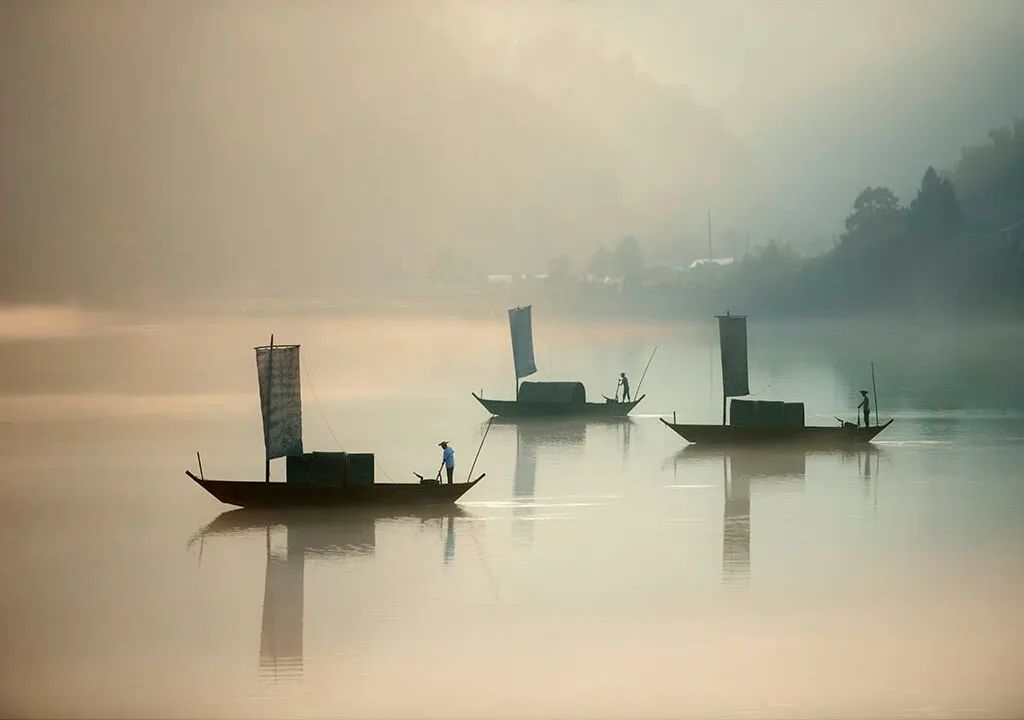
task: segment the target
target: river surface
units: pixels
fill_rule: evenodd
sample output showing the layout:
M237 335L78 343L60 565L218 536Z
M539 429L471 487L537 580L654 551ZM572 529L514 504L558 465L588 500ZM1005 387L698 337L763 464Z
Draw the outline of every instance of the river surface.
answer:
M853 420L859 389L870 389L874 361L880 417L897 419L872 447L844 451L697 451L662 425L657 417L716 423L721 413L719 358L712 324L572 323L534 310L538 379L582 379L592 400L614 392L617 373L627 371L636 386L651 350L658 349L641 391L648 395L628 422L493 423L469 393L510 398L514 389L505 315L361 318L242 317L164 322L76 313L8 313L0 338L0 662L0 716L316 717L859 717L1006 716L1024 713L1024 388L1024 328L750 322L751 388L757 398L805 401L809 422L832 425L834 414ZM486 432L476 469L487 476L454 510L401 515L359 512L266 514L231 512L182 475L201 453L207 478L261 479L263 452L253 348L274 332L277 343L302 343L305 448L376 452L378 480L408 481L437 471L440 439L452 442L464 478Z

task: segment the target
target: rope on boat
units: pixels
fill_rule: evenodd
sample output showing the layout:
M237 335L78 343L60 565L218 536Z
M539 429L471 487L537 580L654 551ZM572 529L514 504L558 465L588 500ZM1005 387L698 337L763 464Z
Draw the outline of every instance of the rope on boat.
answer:
M309 378L309 385L319 412L337 446L339 451L343 451L343 447L337 438L324 412L315 389L315 385L312 379L312 374L309 370L304 356L300 356L307 378Z

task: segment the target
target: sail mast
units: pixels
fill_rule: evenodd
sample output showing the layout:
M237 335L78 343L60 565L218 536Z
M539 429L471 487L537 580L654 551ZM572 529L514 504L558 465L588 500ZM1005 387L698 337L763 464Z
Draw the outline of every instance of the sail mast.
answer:
M268 436L269 420L272 417L272 410L273 366L274 344L274 337L272 333L270 337L267 377L270 379L267 385L267 408L265 416L268 420L264 422L264 430L265 448L269 448ZM269 456L265 458L265 482L270 483L270 459Z

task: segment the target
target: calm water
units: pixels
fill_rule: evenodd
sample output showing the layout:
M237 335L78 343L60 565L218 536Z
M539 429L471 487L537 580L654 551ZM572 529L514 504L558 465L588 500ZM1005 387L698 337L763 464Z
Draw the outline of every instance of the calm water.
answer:
M45 330L10 315L0 345L0 531L1 715L54 716L662 717L667 716L1007 716L1023 712L1024 498L1024 329L751 323L751 387L761 398L802 399L816 423L854 415L858 388L870 388L870 360L876 362L880 413L898 419L872 448L845 452L697 451L661 425L658 414L714 423L720 414L718 359L710 325L571 324L546 318L539 308L534 321L540 378L584 380L591 398L611 392L622 369L636 382L651 349L658 346L638 415L625 423L493 423L476 466L488 476L454 511L397 516L358 512L266 514L229 511L182 476L200 449L207 477L260 479L262 444L252 347L267 340L303 343L306 448L376 452L378 479L409 480L437 469L440 439L452 441L463 477L488 425L470 390L507 398L513 390L507 326L502 315L469 318L212 320L148 325L127 317L45 316Z

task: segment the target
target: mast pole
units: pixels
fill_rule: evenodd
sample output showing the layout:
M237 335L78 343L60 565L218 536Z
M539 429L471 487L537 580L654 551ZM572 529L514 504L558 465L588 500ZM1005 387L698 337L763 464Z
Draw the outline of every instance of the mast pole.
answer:
M875 415L876 427L879 423L878 417L877 394L877 390L875 382L874 364L872 360L871 365L871 372L873 392L875 404L874 411L875 409Z
M266 427L269 428L270 418L271 418L273 377L272 373L273 367L273 353L274 337L271 333L270 340L268 360L267 385L267 404ZM270 483L270 460L268 456L265 459L265 482ZM265 428L265 452L267 449L267 443L269 439L269 432Z
M723 389L722 410L722 423L723 427L726 426L727 398L725 381L724 350L722 347L722 330L721 319L720 316L718 325L719 329L720 347L720 353L722 356L722 385ZM710 212L709 214L709 249L710 247ZM729 311L727 311L727 316L729 315Z

